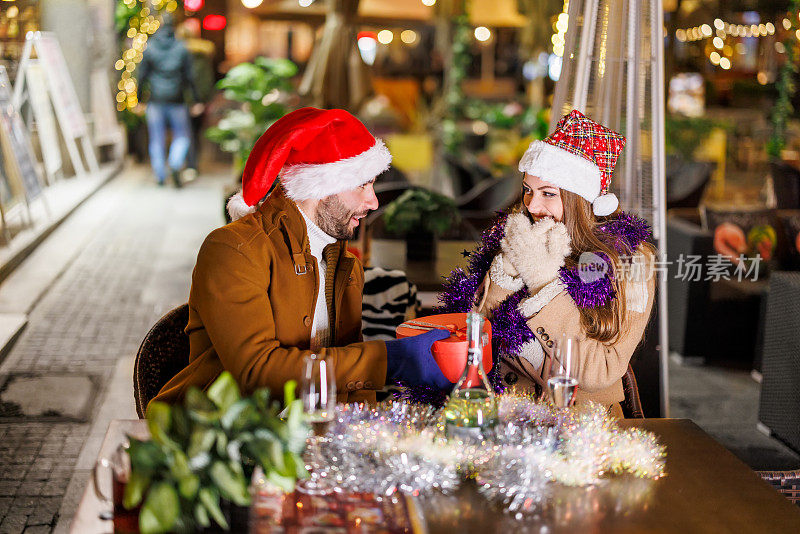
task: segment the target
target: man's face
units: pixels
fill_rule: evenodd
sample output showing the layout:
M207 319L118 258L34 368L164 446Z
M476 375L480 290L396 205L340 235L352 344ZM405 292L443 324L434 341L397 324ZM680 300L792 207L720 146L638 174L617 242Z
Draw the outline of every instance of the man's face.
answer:
M374 180L352 190L326 197L320 200L316 210L315 223L327 234L338 239L353 239L355 228L359 225L359 221L372 210L377 209L378 203L373 187Z

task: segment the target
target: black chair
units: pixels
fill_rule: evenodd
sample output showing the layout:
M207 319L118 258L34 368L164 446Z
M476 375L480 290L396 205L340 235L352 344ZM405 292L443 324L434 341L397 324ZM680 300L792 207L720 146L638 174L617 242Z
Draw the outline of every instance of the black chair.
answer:
M797 348L800 344L800 272L773 272L770 277L766 309L761 370L762 374L761 391L759 406L759 421L769 429L771 434L796 451L800 452L800 353Z
M779 209L795 209L800 208L800 170L789 164L779 161L771 161L770 168L775 196L777 202L776 207Z
M464 225L470 233L470 239L480 239L480 234L496 217L498 211L506 210L519 200L521 192L521 178L518 172L511 172L500 178L488 178L482 181L463 195L456 198L456 202Z
M800 506L800 470L792 471L759 471L757 472L762 479L767 482L794 504Z
M667 208L692 208L698 206L713 171L715 164L707 162L688 161L678 156L667 156L666 167L666 184Z
M184 330L188 322L189 310L188 304L183 304L164 315L150 330L142 341L135 360L133 379L134 387L134 395L137 413L140 418L144 418L147 406L151 399L155 397L165 384L189 364L189 339Z
M625 418L630 418L643 419L644 416L638 389L638 384L632 367L629 363L626 373L622 377L623 390L626 399L620 404Z
M443 159L444 163L452 179L453 193L456 198L466 194L476 186L485 180L493 178L487 170L476 164L470 164L450 154L444 154Z

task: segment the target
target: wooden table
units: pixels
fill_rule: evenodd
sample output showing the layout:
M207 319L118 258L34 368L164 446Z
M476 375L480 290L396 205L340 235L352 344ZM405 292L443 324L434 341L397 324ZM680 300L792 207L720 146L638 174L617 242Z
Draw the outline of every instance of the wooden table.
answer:
M604 532L627 533L653 532L662 533L769 533L800 532L800 510L759 478L757 474L709 436L690 420L680 419L624 420L620 426L642 428L654 432L667 448L667 476L657 481L646 481L625 476L615 478L595 487L577 488L557 487L550 502L538 516L518 520L487 503L472 484L466 484L453 496L436 495L414 500L423 520L422 530L432 533L458 532L487 534L494 532ZM72 525L72 532L83 534L111 532L111 523L97 518L101 507L89 482ZM127 433L139 435L147 430L142 421L113 421L110 426L100 454L109 454Z

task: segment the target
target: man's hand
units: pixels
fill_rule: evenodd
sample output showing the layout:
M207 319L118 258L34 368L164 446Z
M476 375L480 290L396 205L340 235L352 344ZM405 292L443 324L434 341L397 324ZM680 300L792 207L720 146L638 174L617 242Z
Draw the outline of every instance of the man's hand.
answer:
M436 329L419 335L386 342L387 354L387 381L401 382L406 385L413 386L432 386L441 389L449 389L453 384L442 373L432 356L431 349L434 342L450 337L450 332L443 329Z
M197 117L201 115L202 115L205 110L205 104L201 103L195 103L190 107L189 111L191 116L193 117Z

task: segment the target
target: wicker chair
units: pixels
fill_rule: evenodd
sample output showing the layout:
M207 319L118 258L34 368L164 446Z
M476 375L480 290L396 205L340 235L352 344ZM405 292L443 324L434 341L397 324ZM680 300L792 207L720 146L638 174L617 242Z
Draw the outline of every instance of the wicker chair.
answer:
M644 417L636 379L633 369L629 363L627 371L622 378L623 389L625 398L621 405L623 413L626 418L635 418L640 419Z
M759 471L758 473L762 479L770 484L794 504L800 506L800 469L793 471Z
M134 394L137 413L140 418L144 418L147 405L166 383L186 366L189 360L189 339L184 330L188 322L189 309L186 303L165 314L149 331L142 342L135 360L133 380L134 384Z

